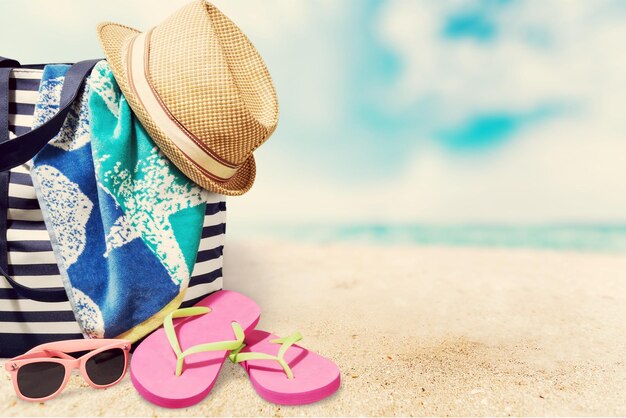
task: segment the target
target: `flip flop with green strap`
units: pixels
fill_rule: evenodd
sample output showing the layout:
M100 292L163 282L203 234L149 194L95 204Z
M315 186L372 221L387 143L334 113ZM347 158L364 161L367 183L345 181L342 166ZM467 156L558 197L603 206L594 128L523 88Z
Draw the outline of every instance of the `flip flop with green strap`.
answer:
M259 395L270 402L286 405L300 405L315 402L325 398L337 391L340 385L340 372L337 366L330 360L295 344L303 338L299 333L295 333L285 338L280 338L265 331L253 330L246 332L245 345L229 354L231 361L241 364L248 374L252 385Z
M139 393L147 400L159 406L170 408L179 408L191 406L203 400L212 389L223 364L230 351L241 349L244 339L244 335L252 330L259 320L260 312L259 306L252 300L237 292L222 290L210 295L193 307L180 309L167 316L162 327L150 335L138 346L131 359L131 381Z

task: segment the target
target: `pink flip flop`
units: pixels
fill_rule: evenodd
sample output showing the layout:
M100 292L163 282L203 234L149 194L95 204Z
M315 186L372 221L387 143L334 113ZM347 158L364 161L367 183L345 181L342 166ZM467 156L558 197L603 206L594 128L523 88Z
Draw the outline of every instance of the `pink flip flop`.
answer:
M244 334L252 330L259 320L260 312L259 306L252 300L237 292L222 290L208 296L193 307L180 309L167 316L164 325L145 339L137 348L132 356L130 366L132 383L143 398L159 406L170 408L179 408L191 406L203 400L211 390L229 352L240 348L244 339Z
M297 332L286 338L281 338L264 331L254 330L246 333L245 346L233 352L230 356L231 361L241 364L248 373L252 384L259 395L270 402L286 405L299 405L311 403L324 399L337 391L340 385L340 372L337 366L330 360L295 344L303 337Z

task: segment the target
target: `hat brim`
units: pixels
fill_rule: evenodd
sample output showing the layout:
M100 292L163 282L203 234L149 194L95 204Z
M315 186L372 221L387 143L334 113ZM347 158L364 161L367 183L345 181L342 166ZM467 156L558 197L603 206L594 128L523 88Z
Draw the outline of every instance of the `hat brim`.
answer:
M162 152L190 179L205 189L218 193L231 196L242 195L250 189L254 182L256 172L255 161L252 155L242 164L231 178L224 182L217 181L209 176L180 150L176 145L157 125L144 107L141 101L130 87L124 63L123 55L130 41L138 35L140 31L126 26L107 22L99 25L97 31L100 42L116 80L133 111L143 126Z

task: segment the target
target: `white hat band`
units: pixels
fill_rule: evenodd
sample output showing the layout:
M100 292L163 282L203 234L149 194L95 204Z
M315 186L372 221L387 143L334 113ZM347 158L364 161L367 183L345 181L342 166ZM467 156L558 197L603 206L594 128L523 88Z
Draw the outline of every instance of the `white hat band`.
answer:
M227 165L213 156L206 148L199 145L200 141L183 128L162 103L150 82L148 75L148 66L149 38L150 32L141 33L132 40L128 48L127 67L127 76L131 87L140 101L155 123L163 132L179 149L184 154L208 175L219 181L225 181L231 178L237 171L238 166Z

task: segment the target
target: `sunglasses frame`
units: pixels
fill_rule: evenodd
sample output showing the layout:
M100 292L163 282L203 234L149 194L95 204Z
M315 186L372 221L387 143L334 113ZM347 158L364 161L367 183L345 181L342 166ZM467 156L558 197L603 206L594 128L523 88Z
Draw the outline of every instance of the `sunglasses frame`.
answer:
M15 391L19 398L26 401L41 402L54 398L65 388L74 369L79 369L83 378L90 386L100 389L112 386L120 382L126 374L128 367L128 361L131 342L127 340L113 339L86 339L82 340L70 340L48 343L37 346L23 354L13 358L5 363L5 368L11 375ZM65 370L64 378L59 388L52 394L42 398L30 398L23 395L19 389L17 376L20 368L25 365L40 362L51 362L63 365ZM122 349L124 356L124 369L120 377L112 383L104 385L99 385L93 382L86 371L86 362L95 355L114 348ZM91 351L78 358L71 357L70 352Z

